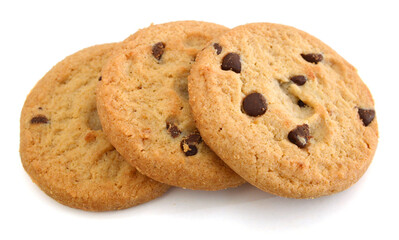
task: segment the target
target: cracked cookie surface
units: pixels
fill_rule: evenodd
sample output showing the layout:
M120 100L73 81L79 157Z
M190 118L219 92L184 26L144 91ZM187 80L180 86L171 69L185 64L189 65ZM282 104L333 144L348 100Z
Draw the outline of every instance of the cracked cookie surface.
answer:
M198 55L190 73L188 88L193 115L204 140L229 166L247 181L265 191L282 196L296 198L309 198L332 194L344 190L353 184L364 174L370 163L376 150L378 139L378 131L373 99L368 89L357 74L356 69L329 47L311 35L291 27L275 24L255 23L237 27L217 38Z
M124 45L102 70L102 81L98 84L97 99L100 119L110 141L125 158L142 173L161 182L180 187L199 190L217 190L240 185L245 181L235 173L209 149L202 140L200 133L196 128L188 101L187 77L198 52L206 46L212 39L228 30L222 26L210 23L191 21L183 21L150 26L137 32L124 41Z
M47 194L62 204L72 207L92 211L103 211L127 208L148 201L161 195L170 187L155 181L141 174L134 168L130 166L107 140L101 126L96 110L95 89L100 78L102 67L118 44L106 44L88 48L78 52L66 58L51 69L36 85L27 98L22 111L20 122L20 151L22 164L34 182Z

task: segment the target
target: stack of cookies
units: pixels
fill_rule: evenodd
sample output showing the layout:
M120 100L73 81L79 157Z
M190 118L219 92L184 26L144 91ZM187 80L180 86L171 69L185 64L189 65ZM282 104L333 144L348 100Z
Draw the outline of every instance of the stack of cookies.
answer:
M161 196L171 186L199 190L219 190L239 186L246 181L263 191L289 198L313 198L340 192L358 181L368 168L377 147L378 131L373 100L369 90L359 77L355 68L329 47L311 35L291 27L267 23L253 23L230 29L217 24L193 21L182 21L150 26L140 30L120 43L98 45L80 51L66 58L51 69L37 84L27 98L21 114L21 139L20 152L23 166L36 184L51 197L67 206L92 211L101 211L127 208Z

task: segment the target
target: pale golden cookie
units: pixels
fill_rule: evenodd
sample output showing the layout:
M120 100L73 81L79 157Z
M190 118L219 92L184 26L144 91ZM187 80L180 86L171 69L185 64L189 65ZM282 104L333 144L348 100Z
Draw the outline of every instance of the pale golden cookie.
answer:
M92 211L103 211L127 208L153 199L163 194L169 187L146 177L130 166L106 139L97 116L95 96L95 89L100 77L101 69L104 64L117 44L106 44L88 48L78 52L66 58L55 66L38 82L29 95L22 110L20 125L20 153L23 166L34 182L47 194L62 204L75 208Z
M236 174L219 159L205 144L195 126L188 101L187 80L191 66L198 52L202 49L215 37L227 31L225 27L210 23L191 21L185 21L154 25L139 31L127 39L122 49L110 59L109 63L103 68L101 81L98 87L97 97L99 116L109 140L124 157L142 173L158 181L180 187L201 190L217 190L240 185L245 181Z
M332 194L344 190L356 182L364 173L371 162L377 146L378 130L372 97L368 89L357 74L356 69L329 47L311 35L291 27L275 24L255 23L237 27L218 38L198 55L189 78L189 89L190 103L197 126L207 144L235 171L250 183L265 191L282 196L296 198L309 198Z

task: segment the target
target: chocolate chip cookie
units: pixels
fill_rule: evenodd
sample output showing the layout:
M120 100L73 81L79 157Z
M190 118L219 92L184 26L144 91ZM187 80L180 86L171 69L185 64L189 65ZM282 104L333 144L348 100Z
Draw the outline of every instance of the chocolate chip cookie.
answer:
M208 148L195 125L188 102L187 77L197 54L203 48L215 37L227 31L225 27L210 23L191 21L184 21L155 25L139 31L125 40L125 44L103 69L102 74L102 80L98 85L97 99L99 116L109 140L124 157L142 173L158 181L180 187L199 190L217 190L240 185L245 181L235 173Z
M365 172L373 158L378 143L378 129L373 100L369 90L359 77L355 68L324 43L309 34L291 27L276 24L262 23L255 23L237 27L217 38L199 54L191 70L188 87L192 111L202 138L229 166L247 181L265 191L285 197L300 198L312 198L335 193L344 190L356 182Z
M96 109L95 90L97 83L101 78L100 72L102 67L118 44L108 44L91 47L78 52L66 58L51 69L37 84L27 98L21 114L20 129L20 153L23 166L34 182L47 194L62 204L75 208L92 211L101 211L127 208L153 199L163 194L169 187L164 184L159 183L141 174L134 168L130 166L106 139L99 120Z

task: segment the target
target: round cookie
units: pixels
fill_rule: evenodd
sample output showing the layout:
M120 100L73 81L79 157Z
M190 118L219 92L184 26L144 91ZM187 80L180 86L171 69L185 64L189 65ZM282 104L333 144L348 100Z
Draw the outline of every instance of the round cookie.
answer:
M22 111L20 123L20 153L23 166L34 182L48 195L64 205L90 211L101 211L122 209L146 202L163 194L169 188L166 184L159 183L141 174L134 168L130 166L106 139L99 121L96 109L95 89L99 80L102 67L117 44L106 44L88 48L78 52L66 58L51 69L36 85L27 98Z
M97 101L99 116L109 140L124 157L142 173L158 181L180 187L198 190L217 190L240 185L245 181L235 173L206 146L195 126L188 101L187 76L198 52L202 49L215 37L227 31L225 27L210 23L191 21L183 21L150 26L139 31L125 40L125 44L119 52L112 57L102 72L102 80L99 84L97 92Z
M286 197L297 198L312 198L335 193L344 190L356 182L364 173L372 160L378 141L378 130L372 97L368 89L358 76L356 69L329 47L311 35L291 27L276 24L262 23L255 23L237 27L218 38L198 55L190 74L188 88L193 115L204 140L231 168L250 183L267 192Z

